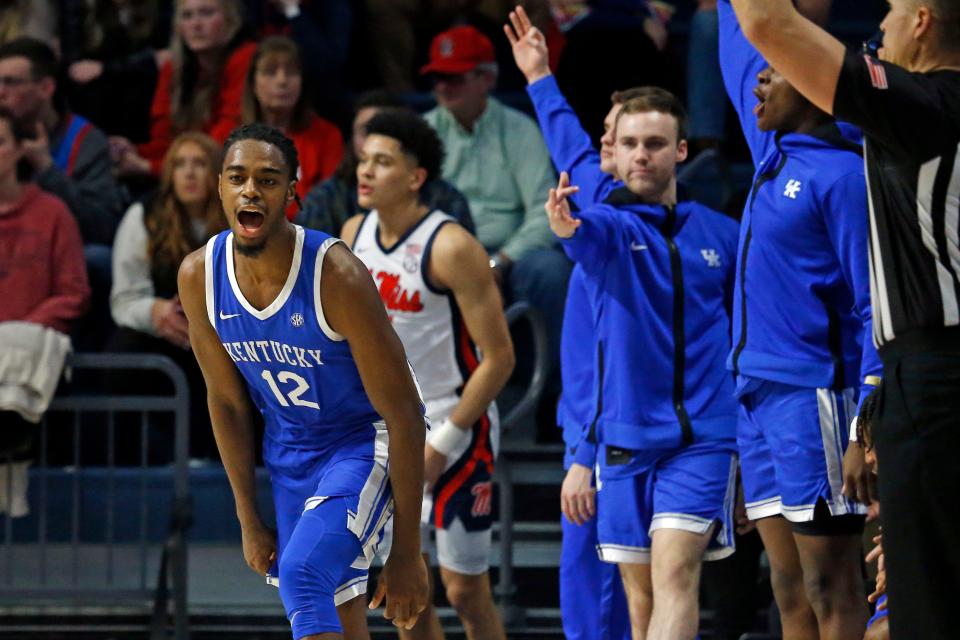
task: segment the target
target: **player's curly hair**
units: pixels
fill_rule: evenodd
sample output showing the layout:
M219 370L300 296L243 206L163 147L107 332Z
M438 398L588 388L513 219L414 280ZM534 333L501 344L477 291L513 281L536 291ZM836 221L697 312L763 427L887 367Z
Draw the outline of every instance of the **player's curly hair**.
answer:
M366 127L367 135L382 135L397 140L403 152L415 158L418 165L427 171L426 183L440 176L444 153L443 144L434 129L419 115L409 110L400 108L384 108L371 119Z
M297 179L299 171L299 160L297 150L293 141L282 133L279 129L257 122L236 127L230 134L224 143L223 150L225 158L231 146L238 142L245 140L258 140L276 146L282 153L291 180Z

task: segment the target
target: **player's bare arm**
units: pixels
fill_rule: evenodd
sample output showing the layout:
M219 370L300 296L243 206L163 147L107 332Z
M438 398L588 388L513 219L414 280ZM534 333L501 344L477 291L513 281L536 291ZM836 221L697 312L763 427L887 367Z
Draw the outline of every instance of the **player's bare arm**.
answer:
M448 418L451 422L465 431L479 419L500 392L512 373L515 362L513 346L503 311L502 299L489 267L489 258L481 244L462 227L456 224L446 224L440 228L434 241L429 266L429 276L434 285L453 293L469 333L483 357L478 366L466 382L460 400ZM441 464L436 475L444 470ZM437 479L428 477L429 482Z
M348 219L341 228L340 237L348 247L352 245L355 240L361 224L364 218L363 214L358 214Z
M209 321L206 307L204 249L200 248L188 256L181 265L178 276L178 286L182 305L189 323L190 342L206 382L208 405L215 437L235 500L237 516L241 526L245 561L252 569L262 575L267 573L274 558L276 545L275 536L262 522L256 506L255 473L255 437L252 419L253 410L246 387L235 365L227 354Z
M804 96L823 111L832 114L835 94L845 52L844 44L796 10L791 0L731 0L744 34L773 68Z
M321 286L321 302L328 322L333 330L344 336L349 345L365 390L373 408L384 418L389 434L389 474L395 501L393 546L370 605L376 607L385 596L387 603L384 615L398 627L411 628L426 605L428 590L426 569L420 554L419 526L422 502L423 474L423 453L425 430L420 399L400 341L390 324L381 299L365 266L345 246L335 245L328 250L322 267Z

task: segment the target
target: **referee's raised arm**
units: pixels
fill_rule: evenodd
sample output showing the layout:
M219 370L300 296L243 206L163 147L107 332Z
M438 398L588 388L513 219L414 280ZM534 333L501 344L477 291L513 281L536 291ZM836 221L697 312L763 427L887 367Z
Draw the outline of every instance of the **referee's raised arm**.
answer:
M874 338L884 364L884 382L874 432L877 453L892 638L956 638L954 594L960 589L960 549L954 543L960 530L960 468L953 453L960 448L960 118L960 3L955 0L889 0L890 10L880 27L884 39L876 58L867 53L847 51L841 43L795 11L791 0L731 0L747 37L786 80L820 108L860 127L865 135L866 178L870 199L870 261Z

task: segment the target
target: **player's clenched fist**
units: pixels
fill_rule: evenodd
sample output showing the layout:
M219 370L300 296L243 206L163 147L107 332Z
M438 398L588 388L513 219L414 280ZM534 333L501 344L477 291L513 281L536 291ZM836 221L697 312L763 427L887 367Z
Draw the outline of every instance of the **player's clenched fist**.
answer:
M550 189L547 203L545 205L550 227L554 234L561 238L571 238L583 221L572 217L568 197L580 189L576 186L570 186L567 172L561 172L558 185L555 189Z
M249 567L261 575L267 574L276 556L276 537L275 532L262 525L250 525L242 527L242 544L244 558Z
M385 564L378 580L377 588L369 604L369 609L377 608L386 599L384 617L392 622L396 627L408 630L413 628L420 613L426 608L429 591L427 568L422 555L418 553L409 555L392 553Z

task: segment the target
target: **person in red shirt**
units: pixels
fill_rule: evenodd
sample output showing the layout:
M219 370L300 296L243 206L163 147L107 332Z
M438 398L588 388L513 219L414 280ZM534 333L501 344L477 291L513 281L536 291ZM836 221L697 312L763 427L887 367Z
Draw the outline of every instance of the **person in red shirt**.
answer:
M256 46L241 30L243 23L242 7L234 0L177 0L174 16L176 35L172 47L172 58L160 67L150 115L150 141L137 145L122 137L111 137L112 151L119 175L130 176L150 174L159 177L164 155L178 133L198 129L222 143L233 128L239 124L241 100L245 78Z
M295 41L283 36L272 36L263 40L257 48L248 71L243 98L243 123L261 122L279 129L294 141L300 161L300 173L297 177L296 189L298 198L302 200L311 187L333 174L342 158L344 149L343 139L338 127L316 115L310 107L304 86L300 50ZM286 212L289 219L293 219L298 210L298 203L291 203Z
M69 334L73 324L85 311L89 303L90 293L81 238L77 222L61 200L42 191L37 185L25 182L30 166L25 164L23 144L32 134L16 123L10 112L0 109L0 300L0 322L17 321L36 323Z

